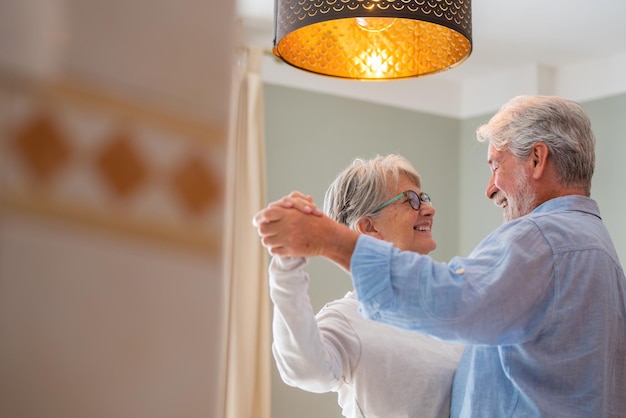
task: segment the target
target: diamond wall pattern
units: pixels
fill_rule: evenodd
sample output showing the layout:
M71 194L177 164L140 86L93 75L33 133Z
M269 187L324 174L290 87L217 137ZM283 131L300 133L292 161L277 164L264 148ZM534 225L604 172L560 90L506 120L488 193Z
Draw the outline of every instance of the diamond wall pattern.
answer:
M115 194L121 197L133 195L146 179L147 175L147 170L140 154L132 142L132 138L124 135L114 135L97 156L97 168L103 179Z
M223 190L226 154L224 134L196 121L157 111L144 104L126 103L120 100L73 87L21 85L10 89L0 83L0 109L8 109L0 119L0 200L7 208L79 221L120 233L131 233L207 250L219 251L221 231L220 214Z
M70 156L70 149L58 127L54 120L45 114L35 115L28 123L24 124L15 135L15 143L17 152L21 155L24 163L36 179L43 182L47 182L52 177L68 163Z

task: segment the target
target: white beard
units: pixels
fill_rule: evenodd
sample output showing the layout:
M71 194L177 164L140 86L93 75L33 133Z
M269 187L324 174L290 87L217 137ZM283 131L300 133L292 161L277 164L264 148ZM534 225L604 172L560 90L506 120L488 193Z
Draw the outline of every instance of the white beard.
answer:
M523 167L520 166L516 175L516 188L515 195L511 196L507 196L507 205L504 209L504 218L505 222L524 216L531 212L535 209L537 200L535 192L531 187L527 177L524 172Z

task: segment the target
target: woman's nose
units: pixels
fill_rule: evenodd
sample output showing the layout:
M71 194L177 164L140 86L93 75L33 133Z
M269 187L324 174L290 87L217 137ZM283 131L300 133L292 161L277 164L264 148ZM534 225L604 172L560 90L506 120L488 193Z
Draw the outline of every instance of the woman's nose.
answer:
M426 203L422 202L420 206L420 210L419 211L422 216L433 216L435 213L435 209L432 203Z

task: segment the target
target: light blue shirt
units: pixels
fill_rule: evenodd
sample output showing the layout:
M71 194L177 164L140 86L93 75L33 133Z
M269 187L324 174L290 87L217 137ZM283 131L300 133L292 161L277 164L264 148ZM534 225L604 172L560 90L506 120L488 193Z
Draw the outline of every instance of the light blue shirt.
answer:
M581 196L567 196L548 201L526 216L506 223L492 233L466 258L456 257L446 264L412 252L402 252L386 242L364 235L359 237L351 262L351 270L362 313L372 319L423 332L442 339L468 344L456 374L452 394L451 417L617 417L626 415L626 279L608 232L601 220L597 204L592 199Z

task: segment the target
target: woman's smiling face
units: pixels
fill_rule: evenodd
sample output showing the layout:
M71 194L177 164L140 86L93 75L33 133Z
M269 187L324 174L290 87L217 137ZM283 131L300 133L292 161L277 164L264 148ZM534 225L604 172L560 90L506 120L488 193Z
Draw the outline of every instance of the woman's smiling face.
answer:
M363 232L375 237L392 243L401 250L414 251L422 254L426 254L435 249L436 245L431 232L434 219L435 209L429 204L422 202L419 210L413 210L406 197L404 197L384 207L376 216L369 217L373 230ZM420 195L422 190L414 183L405 176L400 176L397 188L388 197L389 199L410 189Z

